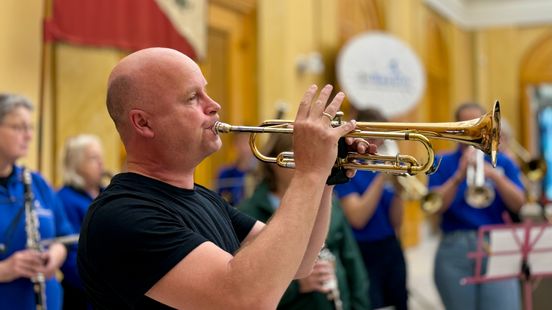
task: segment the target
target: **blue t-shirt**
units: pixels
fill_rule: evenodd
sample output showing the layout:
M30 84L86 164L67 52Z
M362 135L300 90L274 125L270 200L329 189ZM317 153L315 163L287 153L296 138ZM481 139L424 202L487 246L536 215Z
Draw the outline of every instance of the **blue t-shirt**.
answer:
M369 242L382 240L395 235L395 232L390 221L390 210L394 194L392 187L388 186L384 186L383 192L376 208L371 218L363 228L359 229L352 228L354 235L357 241L364 242ZM379 174L369 171L365 171L359 170L354 177L349 182L335 186L335 190L340 200L350 194L356 193L362 195L368 188L374 179Z
M15 252L26 248L25 216L24 207L24 185L22 179L22 168L14 165L14 172L9 178L6 187L0 185L0 242L6 249L0 253L0 260L5 260ZM71 234L72 230L61 205L54 192L42 177L38 174L32 172L32 189L35 199L35 205L39 223L39 231L42 240ZM0 307L7 309L36 309L32 282L26 278L21 278L5 283L0 283ZM46 297L48 309L61 309L62 293L60 283L53 277L46 280Z
M245 180L246 172L240 170L234 166L229 166L220 170L219 174L217 178L217 193L223 197L230 205L237 206L241 201L244 197Z
M465 197L465 192L467 188L467 184L465 180L458 187L457 193L452 202L450 207L442 215L441 227L444 232L450 232L458 230L475 230L483 225L504 223L503 214L507 208L502 198L495 189L495 199L488 208L474 208L467 204ZM463 152L459 148L453 152L444 154L441 156L436 156L436 160L442 159L439 168L434 174L429 176L429 188L440 186L453 176L457 169ZM497 167L494 169L498 169L519 188L523 190L523 185L520 176L520 169L506 156L499 153L497 156ZM485 161L490 162L490 156L485 156ZM490 182L490 180L485 181Z
M64 186L58 191L57 195L64 207L68 219L72 226L74 232L79 234L82 223L90 205L94 199L87 193L72 186ZM76 258L77 260L77 244L68 246L68 250L67 257L61 269L63 273L65 282L74 287L84 290L81 283L80 278L78 275Z

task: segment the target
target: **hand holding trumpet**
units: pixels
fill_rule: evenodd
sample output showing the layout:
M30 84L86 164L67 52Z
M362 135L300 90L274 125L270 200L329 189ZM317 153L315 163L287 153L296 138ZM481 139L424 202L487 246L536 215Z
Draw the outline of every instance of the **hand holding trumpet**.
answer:
M295 173L313 174L318 176L327 174L334 165L338 154L338 140L354 129L356 122L354 121L345 122L341 125L336 127L332 127L332 121L338 110L345 96L340 91L326 107L325 105L328 100L332 90L332 85L326 85L320 92L319 96L314 101L314 98L317 87L313 85L306 92L301 101L293 127L294 142L293 146ZM375 153L376 146L370 144L363 139L348 137L345 142L349 147L360 154L368 152ZM345 172L350 179L354 175L355 169L349 169Z

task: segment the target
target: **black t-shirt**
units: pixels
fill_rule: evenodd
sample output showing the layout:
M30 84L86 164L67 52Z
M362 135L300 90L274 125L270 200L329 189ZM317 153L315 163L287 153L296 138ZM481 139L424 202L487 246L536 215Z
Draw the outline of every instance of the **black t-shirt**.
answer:
M108 188L92 203L82 226L78 250L78 267L87 294L96 309L163 309L167 307L143 295L191 251L204 242L210 241L229 253L234 254L255 223L254 219L240 212L226 203L219 195L199 185L195 185L194 190L182 189L157 180L133 173L125 173L115 176Z

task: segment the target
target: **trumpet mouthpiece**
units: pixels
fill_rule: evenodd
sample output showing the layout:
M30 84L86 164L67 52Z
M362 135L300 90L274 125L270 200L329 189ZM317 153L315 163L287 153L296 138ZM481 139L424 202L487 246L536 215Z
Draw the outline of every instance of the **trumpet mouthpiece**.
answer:
M215 134L224 133L229 133L231 130L231 125L218 121L213 125L212 129Z

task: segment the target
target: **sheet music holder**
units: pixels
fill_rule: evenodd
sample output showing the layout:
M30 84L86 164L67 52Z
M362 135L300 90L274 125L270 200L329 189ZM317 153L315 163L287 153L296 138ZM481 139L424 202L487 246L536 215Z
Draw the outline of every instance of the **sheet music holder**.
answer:
M518 278L523 282L524 309L528 310L532 309L532 286L534 280L552 276L552 225L548 223L536 224L529 221L518 224L508 224L486 225L479 228L478 233L477 250L468 254L468 258L475 259L475 268L474 275L461 280L461 285L474 284ZM483 265L487 259L487 266Z

